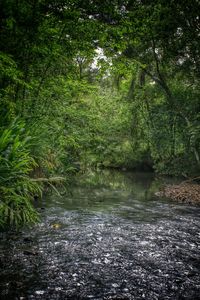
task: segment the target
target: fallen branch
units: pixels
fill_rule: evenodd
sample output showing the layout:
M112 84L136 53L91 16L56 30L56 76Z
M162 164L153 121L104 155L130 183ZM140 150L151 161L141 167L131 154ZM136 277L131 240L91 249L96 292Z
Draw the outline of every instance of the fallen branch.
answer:
M54 183L62 182L66 181L66 178L64 177L52 177L50 178L31 178L31 181L38 182Z
M53 177L49 178L32 178L31 180L35 182L38 182L45 183L51 187L60 197L61 195L58 190L55 186L54 184L60 184L64 182L65 180L66 182L66 178L62 177Z
M184 182L181 182L181 184L192 182L196 180L200 179L200 176L192 178L182 181Z

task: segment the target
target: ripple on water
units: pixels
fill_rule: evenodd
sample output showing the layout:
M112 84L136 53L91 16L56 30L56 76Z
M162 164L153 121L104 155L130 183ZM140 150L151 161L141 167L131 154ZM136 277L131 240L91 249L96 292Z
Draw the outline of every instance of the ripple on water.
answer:
M53 203L44 211L42 222L30 230L25 230L16 237L15 233L10 236L2 236L0 243L0 261L1 271L0 277L1 299L66 299L176 299L185 299L198 300L200 292L200 273L199 262L200 254L199 231L200 225L199 210L166 202L151 200L138 200L136 192L122 193L118 189L114 193L114 203L110 203L112 191L100 188L96 194L97 199L104 199L106 208L97 210L83 205L82 209L79 202L78 207L63 207L64 200ZM86 194L81 197L85 202L91 195ZM59 226L52 227L52 224L59 224Z

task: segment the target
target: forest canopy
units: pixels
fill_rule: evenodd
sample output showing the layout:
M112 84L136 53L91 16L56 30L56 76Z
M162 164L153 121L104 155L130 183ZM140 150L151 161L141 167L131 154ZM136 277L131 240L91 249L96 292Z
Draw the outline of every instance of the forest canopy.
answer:
M0 211L2 226L7 224L18 225L36 220L38 216L32 206L33 198L42 193L44 182L52 186L53 177L57 183L62 176L69 180L74 172L91 168L114 168L138 170L153 170L157 173L187 177L200 175L200 112L199 89L200 65L200 22L199 17L200 5L198 0L165 1L161 0L110 1L74 0L2 0L0 4L0 182Z

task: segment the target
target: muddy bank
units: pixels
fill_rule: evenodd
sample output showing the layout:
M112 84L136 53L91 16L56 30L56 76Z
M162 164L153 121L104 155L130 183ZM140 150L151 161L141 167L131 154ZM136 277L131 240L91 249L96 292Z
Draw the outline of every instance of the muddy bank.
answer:
M178 202L192 204L196 204L200 205L200 184L188 182L182 182L184 183L173 185L167 185L160 191L156 193L156 196L166 197L169 198Z

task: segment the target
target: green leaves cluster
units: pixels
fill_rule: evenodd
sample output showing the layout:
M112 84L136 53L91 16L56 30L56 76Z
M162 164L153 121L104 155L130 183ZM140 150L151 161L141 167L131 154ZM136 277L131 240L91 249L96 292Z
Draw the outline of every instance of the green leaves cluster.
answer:
M8 225L13 226L17 226L24 224L33 222L37 220L38 216L32 205L33 197L41 193L40 186L31 180L30 173L36 165L35 161L30 153L32 139L28 132L25 131L25 124L19 120L15 120L6 128L1 127L0 130L1 133L0 138L0 215L1 223L0 225L4 227Z

